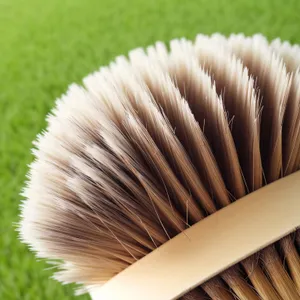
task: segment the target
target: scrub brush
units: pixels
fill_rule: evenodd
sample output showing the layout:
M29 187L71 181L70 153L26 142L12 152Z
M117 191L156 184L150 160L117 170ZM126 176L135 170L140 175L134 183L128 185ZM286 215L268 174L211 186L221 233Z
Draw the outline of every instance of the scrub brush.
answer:
M248 207L243 205L250 205L253 197L276 202L285 186L298 188L295 194L300 199L298 186L300 161L300 48L278 39L270 43L261 35L246 37L241 34L225 37L219 34L210 36L198 35L194 42L184 39L172 40L168 48L162 41L148 48L132 50L127 57L119 56L109 65L83 79L83 86L71 85L66 94L57 100L55 107L47 117L48 127L34 142L35 161L31 164L21 209L20 236L36 253L38 257L50 259L59 268L54 277L65 283L77 282L96 299L152 299L158 300L183 299L251 299L300 299L300 233L292 227L274 241L273 235L254 251L247 250L240 258L234 257L224 265L178 292L174 283L168 289L175 290L171 297L163 293L163 288L177 278L179 283L185 282L190 275L197 277L197 272L190 272L189 256L183 250L195 240L201 244L197 251L213 252L214 248L204 246L223 238L222 233L211 236L208 232L216 229L225 214L235 217L247 213ZM128 280L140 263L147 262L148 257L157 257L166 253L170 264L175 266L177 261L186 260L186 267L166 276L159 286L150 286L140 293L129 292L126 298L126 288L141 289L136 280ZM235 244L222 244L232 249L224 257L251 245L249 232L249 244L240 242L246 236L239 234L226 235L225 240L235 239ZM159 267L151 274L154 258L148 269L141 268L138 277L149 276L148 283L162 272ZM122 278L123 274L127 274L126 284L109 286L114 279ZM271 200L260 191L268 191L268 187L279 190ZM250 229L261 220L255 214L248 218ZM170 244L184 239L181 252ZM196 226L202 227L195 239L192 232ZM213 257L205 263L210 267L218 257ZM293 178L293 185L288 185L288 178ZM167 270L163 262L161 268Z

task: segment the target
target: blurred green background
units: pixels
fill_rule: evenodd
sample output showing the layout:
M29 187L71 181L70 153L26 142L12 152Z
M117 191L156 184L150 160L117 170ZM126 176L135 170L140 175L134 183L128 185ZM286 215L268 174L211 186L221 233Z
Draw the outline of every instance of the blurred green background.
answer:
M225 0L192 1L176 0L156 1L128 0L66 0L39 1L35 0L0 0L0 299L73 299L73 286L63 286L49 277L51 273L44 262L37 262L33 254L17 240L14 224L18 219L20 198L19 193L22 187L29 164L32 160L30 151L32 139L45 127L45 116L53 106L54 100L62 94L71 82L80 82L81 78L99 67L106 64L118 54L126 54L130 49L151 44L158 40L167 41L173 38L184 36L193 39L198 32L209 34L215 32L227 34L234 32L243 32L249 35L260 31L270 39L278 37L300 44L300 0L294 0L245 0L241 1ZM76 299L90 299L87 295Z

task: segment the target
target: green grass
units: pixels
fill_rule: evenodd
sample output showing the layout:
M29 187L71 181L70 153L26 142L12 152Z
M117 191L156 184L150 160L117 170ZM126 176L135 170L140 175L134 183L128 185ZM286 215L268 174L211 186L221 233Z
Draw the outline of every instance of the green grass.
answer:
M30 151L32 139L45 127L45 116L53 105L55 99L60 96L71 82L80 82L81 78L96 69L101 65L106 64L117 55L126 53L132 48L149 45L156 40L168 41L173 38L184 36L192 38L199 32L209 34L217 31L226 34L233 32L243 32L247 34L261 32L270 38L280 37L300 44L300 0L266 0L252 1L248 0L238 1L223 0L191 1L177 0L155 1L95 0L89 1L69 0L65 1L57 0L48 1L28 0L0 0L0 185L0 299L73 299L73 286L64 286L49 278L51 272L43 261L37 262L33 254L17 240L17 235L12 224L18 221L18 206L21 199L19 195L28 169L27 165L33 160ZM77 299L88 299L87 295Z

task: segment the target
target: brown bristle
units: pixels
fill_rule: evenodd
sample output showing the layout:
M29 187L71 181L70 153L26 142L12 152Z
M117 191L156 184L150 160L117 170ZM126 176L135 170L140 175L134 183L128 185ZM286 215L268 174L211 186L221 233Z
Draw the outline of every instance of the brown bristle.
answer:
M24 194L20 232L22 240L30 245L39 257L59 261L56 277L66 283L75 282L86 285L102 284L185 229L241 197L299 169L300 163L300 48L277 40L270 43L262 36L245 37L241 35L233 35L227 38L217 34L209 37L198 35L194 43L185 39L175 40L170 43L170 51L161 41L145 50L139 49L129 52L129 57L119 57L112 63L84 79L84 88L73 84L64 96L57 101L56 107L48 117L48 129L36 139L34 151L36 159L31 166ZM268 299L300 299L300 277L299 232L294 237L290 236L250 257L185 295L181 299Z

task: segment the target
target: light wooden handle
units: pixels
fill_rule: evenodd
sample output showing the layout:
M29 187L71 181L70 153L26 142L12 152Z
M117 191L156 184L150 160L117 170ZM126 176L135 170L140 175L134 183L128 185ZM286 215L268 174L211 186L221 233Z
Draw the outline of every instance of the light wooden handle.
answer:
M117 275L101 287L91 287L91 295L94 300L168 300L175 299L247 257L294 231L300 226L300 171L266 186L242 198L192 226L132 265Z

